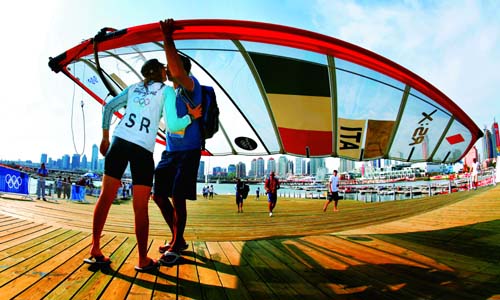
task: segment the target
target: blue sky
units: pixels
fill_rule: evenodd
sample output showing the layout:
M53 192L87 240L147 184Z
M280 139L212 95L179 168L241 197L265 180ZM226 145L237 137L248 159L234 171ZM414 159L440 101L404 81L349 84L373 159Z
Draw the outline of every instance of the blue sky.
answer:
M1 54L4 71L3 99L0 103L2 136L0 159L28 159L39 161L42 151L55 159L65 154L84 153L90 156L92 144L99 144L101 138L100 119L100 107L78 89L74 90L71 81L61 74L55 74L47 66L48 56L55 56L85 39L93 36L103 27L123 28L158 21L166 18L183 19L215 18L261 21L306 29L338 38L368 49L386 57L409 69L434 85L461 107L481 128L490 127L494 119L500 120L500 102L498 90L500 77L500 1L467 1L461 0L439 1L358 1L306 0L273 1L263 0L237 1L216 0L150 1L70 1L58 0L20 2L11 2L12 9L2 11L0 19L3 39ZM79 103L84 100L85 134L83 127L83 115ZM155 152L155 157L162 151L160 146Z

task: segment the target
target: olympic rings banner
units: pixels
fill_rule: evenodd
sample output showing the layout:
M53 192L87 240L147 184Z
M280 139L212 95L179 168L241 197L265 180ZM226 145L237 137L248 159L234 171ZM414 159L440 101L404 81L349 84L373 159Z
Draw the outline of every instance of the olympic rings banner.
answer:
M14 193L21 194L29 194L29 174L23 173L13 169L7 168L0 166L0 192Z

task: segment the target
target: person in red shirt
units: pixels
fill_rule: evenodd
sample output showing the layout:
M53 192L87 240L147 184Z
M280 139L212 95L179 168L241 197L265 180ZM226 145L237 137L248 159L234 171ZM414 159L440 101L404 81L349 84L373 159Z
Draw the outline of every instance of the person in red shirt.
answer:
M277 200L277 191L280 187L280 183L278 179L278 178L275 177L275 173L273 170L270 174L270 176L266 179L264 188L265 186L266 193L268 197L268 202L269 216L272 217L273 215L273 209L275 208Z

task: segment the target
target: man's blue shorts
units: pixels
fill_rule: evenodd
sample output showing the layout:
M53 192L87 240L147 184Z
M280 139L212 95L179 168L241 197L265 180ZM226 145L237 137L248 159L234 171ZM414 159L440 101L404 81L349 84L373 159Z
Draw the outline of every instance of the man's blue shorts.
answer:
M272 202L275 203L277 200L277 193L267 193L268 198L268 202Z
M158 164L154 173L154 194L163 198L174 197L177 199L185 199L196 200L196 187L199 164L201 156L201 151L199 150L180 151L172 152L163 151L161 160Z

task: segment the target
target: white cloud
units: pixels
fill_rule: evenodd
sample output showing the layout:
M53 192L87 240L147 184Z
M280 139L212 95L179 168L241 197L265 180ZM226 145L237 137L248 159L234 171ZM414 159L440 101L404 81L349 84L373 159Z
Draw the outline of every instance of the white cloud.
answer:
M481 127L492 122L494 117L499 115L500 107L496 86L500 81L500 46L499 42L500 30L500 18L494 15L500 11L500 1L453 1L421 2L416 1L394 2L339 1L317 0L315 22L321 32L358 45L382 55L392 60L419 75L445 93L456 103Z

